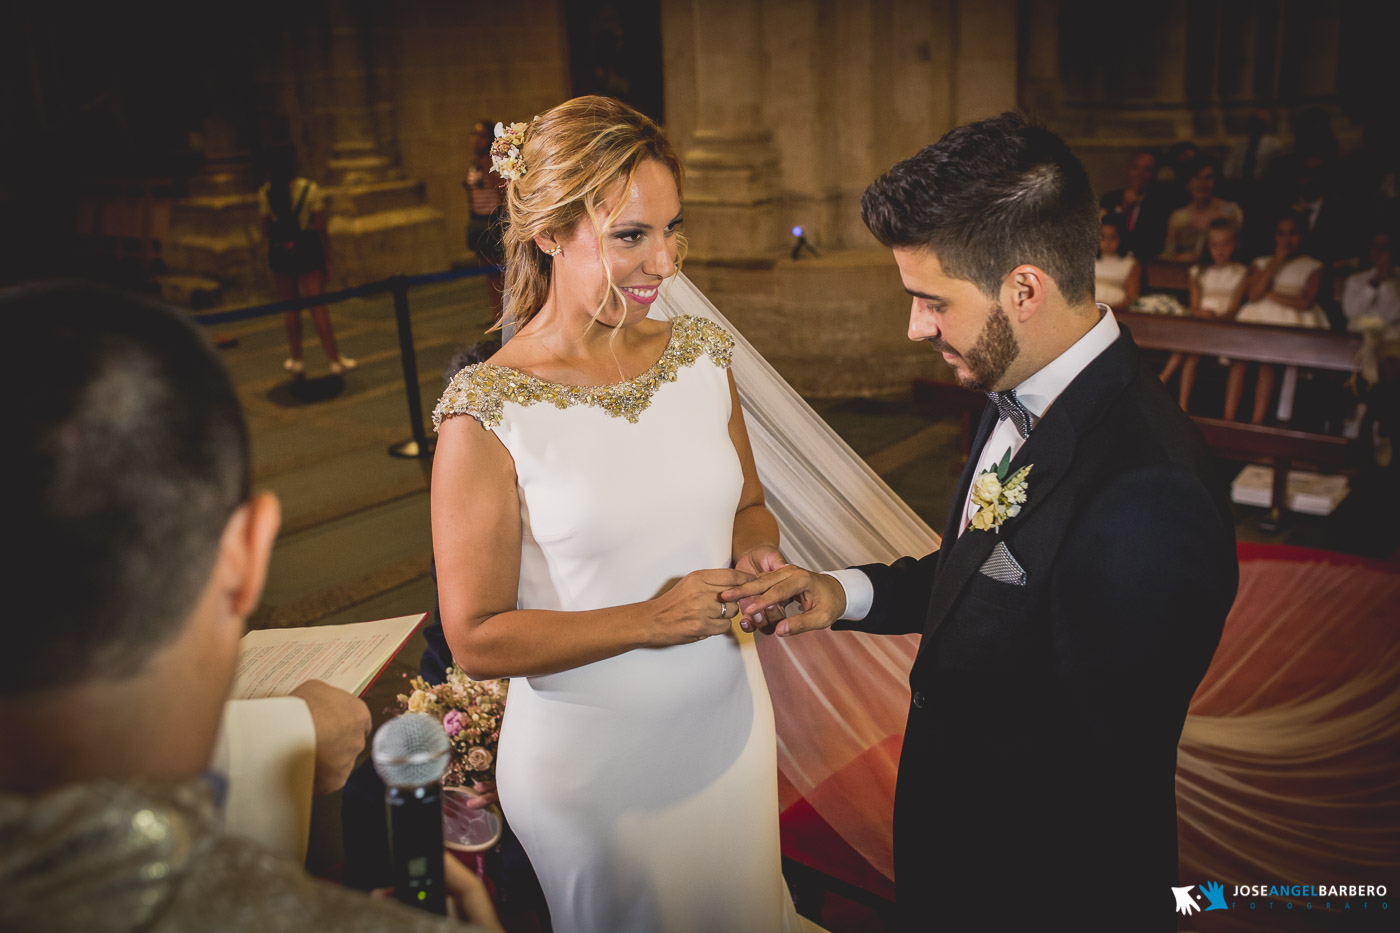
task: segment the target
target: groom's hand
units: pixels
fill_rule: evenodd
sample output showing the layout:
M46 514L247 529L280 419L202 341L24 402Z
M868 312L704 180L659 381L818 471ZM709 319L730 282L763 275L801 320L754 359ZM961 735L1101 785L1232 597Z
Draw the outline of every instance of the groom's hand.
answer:
M776 546L769 544L761 544L744 553L735 563L735 569L757 577L787 567L788 563ZM757 630L771 632L774 626L784 618L784 612L781 606L770 607L765 611L755 610L751 600L739 602L741 615L740 626L743 631L750 632Z
M762 631L781 636L792 635L828 627L845 612L846 598L844 589L836 579L826 574L815 573L793 565L788 565L749 582L720 593L722 599L739 601L742 613ZM770 621L770 609L781 611L789 602L797 602L802 611L774 622Z

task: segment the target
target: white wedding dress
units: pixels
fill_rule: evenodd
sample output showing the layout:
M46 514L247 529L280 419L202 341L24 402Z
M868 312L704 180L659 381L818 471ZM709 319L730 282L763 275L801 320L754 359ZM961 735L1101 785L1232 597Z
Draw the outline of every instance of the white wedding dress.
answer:
M512 680L499 748L497 778L502 807L541 879L554 929L560 933L747 933L795 933L802 928L781 873L774 714L753 639L735 627L730 634L683 646L637 650L561 673ZM454 377L434 417L470 414L494 432L515 461L523 534L518 604L523 609L582 611L646 601L690 571L730 566L733 521L742 483L741 467L727 431L731 405L727 375L732 339L713 321L681 316L661 360L641 377L617 385L582 389L551 384L493 364L468 367Z

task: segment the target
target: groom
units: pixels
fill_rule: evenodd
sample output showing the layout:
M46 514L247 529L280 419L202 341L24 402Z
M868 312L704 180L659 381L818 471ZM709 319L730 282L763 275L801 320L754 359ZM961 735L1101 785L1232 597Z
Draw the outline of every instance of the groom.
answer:
M939 350L963 384L990 396L937 553L825 574L787 565L721 596L745 599L745 623L786 635L829 627L895 635L922 632L896 792L894 854L899 916L907 930L1031 930L1059 922L1084 930L1175 931L1172 887L1177 885L1176 748L1189 701L1209 664L1238 584L1232 518L1200 434L1155 378L1141 367L1132 337L1093 296L1099 215L1086 172L1061 139L1012 113L957 128L874 182L863 196L863 220L892 251L911 304L909 336ZM796 598L804 611L773 625L764 614Z

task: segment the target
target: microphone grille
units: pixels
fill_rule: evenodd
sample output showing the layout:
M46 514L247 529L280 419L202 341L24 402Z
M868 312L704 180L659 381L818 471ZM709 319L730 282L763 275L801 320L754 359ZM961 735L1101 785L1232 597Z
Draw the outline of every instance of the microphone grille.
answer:
M449 766L450 742L441 722L434 717L423 713L406 713L385 723L373 737L372 756L374 769L386 785L398 787L418 787L440 781Z

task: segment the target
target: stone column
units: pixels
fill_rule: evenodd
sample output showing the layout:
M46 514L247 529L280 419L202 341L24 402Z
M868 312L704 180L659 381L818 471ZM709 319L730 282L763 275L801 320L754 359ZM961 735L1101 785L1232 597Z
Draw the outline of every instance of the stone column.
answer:
M772 259L783 243L776 202L777 160L770 132L762 120L763 69L761 23L757 5L749 0L694 0L692 10L695 50L697 116L690 149L683 155L687 170L687 227L693 255L705 259Z
M370 34L365 21L367 13L361 0L329 0L330 62L328 89L331 98L328 104L332 137L328 183L342 185L368 184L398 177L393 156L392 112L383 73L374 71L367 46Z
M355 285L394 275L433 272L446 269L454 240L449 237L441 212L429 205L423 181L405 177L400 165L389 73L376 65L371 47L393 42L391 28L370 23L371 7L362 0L326 0L328 65L311 85L317 89L319 119L313 118L312 127L330 134L325 178L321 179L329 195L330 275L334 286Z
M247 34L232 27L215 55L204 62L201 78L204 85L204 113L197 130L191 133L191 144L203 156L201 171L188 179L186 195L171 204L163 248L167 272L155 278L167 300L192 307L209 307L224 301L247 301L271 287L261 236L256 195L259 183L250 138L254 117L247 103L252 97L253 77L249 62L250 43Z

